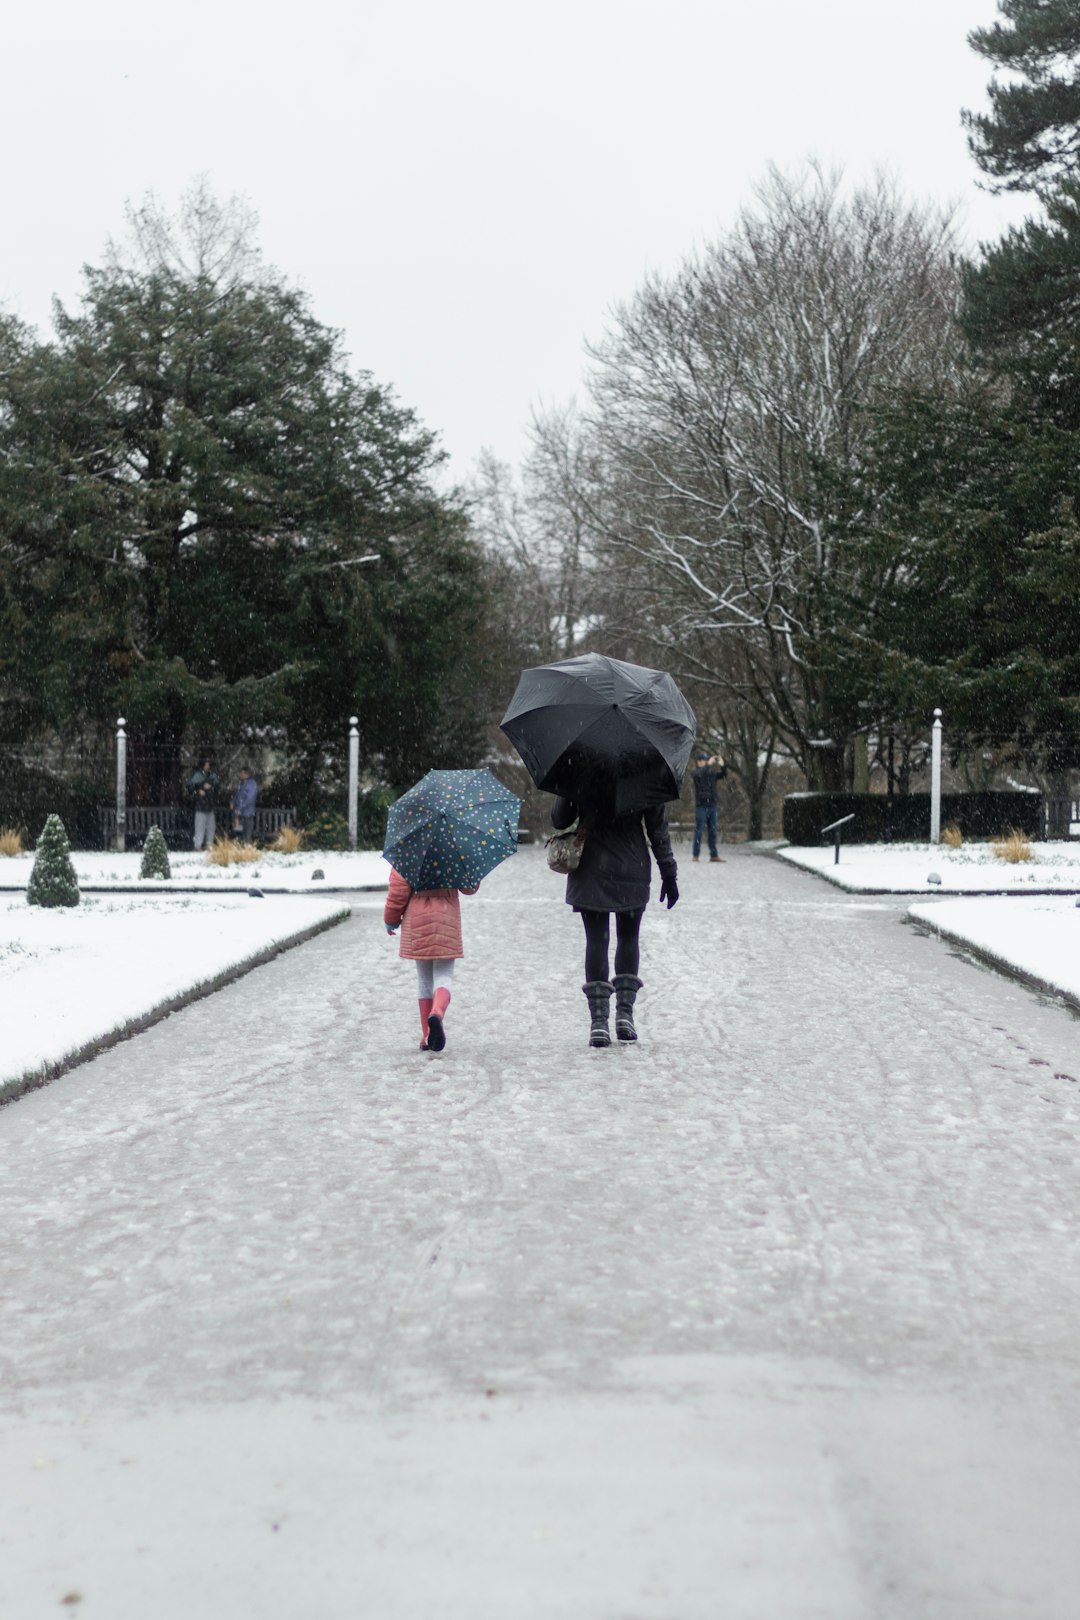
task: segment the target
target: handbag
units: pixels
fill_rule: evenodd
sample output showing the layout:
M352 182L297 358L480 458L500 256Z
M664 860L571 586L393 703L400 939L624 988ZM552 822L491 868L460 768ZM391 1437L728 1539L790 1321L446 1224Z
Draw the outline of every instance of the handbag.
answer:
M546 857L549 868L558 875L568 875L577 869L581 861L586 835L586 828L579 819L572 827L555 834L546 841Z

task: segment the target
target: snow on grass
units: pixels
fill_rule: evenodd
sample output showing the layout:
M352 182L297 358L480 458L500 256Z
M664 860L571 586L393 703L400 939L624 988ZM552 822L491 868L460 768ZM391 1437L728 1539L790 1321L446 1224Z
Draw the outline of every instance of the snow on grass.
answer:
M920 902L910 906L908 914L918 922L1016 972L1033 979L1080 1004L1080 908L1074 899L1063 896L985 896L976 898Z
M87 889L129 889L144 893L174 893L189 889L231 892L257 886L265 893L323 892L327 891L387 888L390 867L379 851L301 851L290 856L263 850L255 862L221 866L211 862L205 852L170 852L171 879L140 879L141 852L71 852L79 887ZM0 858L0 890L25 890L35 858L32 852L19 856ZM315 871L322 871L322 878L314 878Z
M350 908L339 901L254 899L244 895L212 896L84 897L76 908L45 909L28 905L22 897L0 896L0 1101L6 1100L173 1005L199 996L245 968L347 916Z
M1012 864L996 856L990 843L973 843L954 848L918 843L841 845L839 864L835 864L834 847L787 846L777 852L782 859L853 892L932 893L989 893L1030 894L1045 891L1080 894L1080 839L1075 843L1063 842L1031 843L1032 859L1022 864Z

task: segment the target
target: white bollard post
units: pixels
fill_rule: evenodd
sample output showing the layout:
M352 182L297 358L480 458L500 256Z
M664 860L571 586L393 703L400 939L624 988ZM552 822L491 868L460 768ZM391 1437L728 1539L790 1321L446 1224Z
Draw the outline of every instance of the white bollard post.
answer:
M350 720L349 747L348 812L348 836L350 849L355 850L357 846L358 830L358 769L359 747L358 717L352 716Z
M116 798L117 814L116 847L118 852L123 853L126 848L126 761L127 743L125 727L125 719L121 715L117 722L117 757Z
M932 734L932 766L930 842L935 845L940 843L941 787L941 749L942 735L941 710L937 707L934 711L934 718Z

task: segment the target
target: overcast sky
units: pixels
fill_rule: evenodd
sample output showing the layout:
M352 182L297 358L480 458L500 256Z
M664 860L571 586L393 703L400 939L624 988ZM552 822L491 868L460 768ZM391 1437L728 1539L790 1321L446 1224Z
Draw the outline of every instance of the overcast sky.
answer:
M1028 206L980 192L960 122L960 108L984 105L987 65L966 46L966 32L997 17L995 0L553 0L527 6L511 0L306 0L155 5L125 0L48 0L6 13L0 143L4 158L0 306L47 331L52 294L74 300L83 262L96 262L108 237L123 234L125 204L152 189L170 206L200 173L219 195L242 194L258 213L266 258L309 292L316 317L342 331L349 354L438 432L460 477L483 447L516 460L533 402L562 402L581 389L583 341L602 332L609 307L632 294L647 269L673 269L693 247L724 232L771 160L795 170L811 155L857 179L884 165L911 197L960 203L970 241L993 239Z

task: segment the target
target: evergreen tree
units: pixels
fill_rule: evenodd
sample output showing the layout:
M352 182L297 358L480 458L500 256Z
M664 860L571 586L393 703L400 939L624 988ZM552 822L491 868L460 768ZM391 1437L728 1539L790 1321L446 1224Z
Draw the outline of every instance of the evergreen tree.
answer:
M955 411L927 399L899 412L886 430L889 498L894 528L909 559L897 573L896 622L888 634L890 679L936 687L936 697L970 735L1012 735L1051 776L1080 764L1080 658L1076 650L1075 603L1080 592L1080 533L1075 516L1080 498L1080 55L1080 10L1073 0L998 0L1004 21L970 35L972 46L1012 80L989 85L989 114L965 114L972 153L994 189L1033 192L1042 210L962 269L962 326L988 382ZM903 653L899 653L898 624L908 621Z
M171 878L171 870L166 842L160 827L152 826L148 834L145 843L139 873L140 878L167 880Z
M1075 0L998 0L998 8L1006 22L974 30L969 36L970 45L996 67L1014 75L1010 83L993 82L987 87L992 110L987 114L964 113L970 148L981 169L990 177L991 189L1043 192L1080 173L1080 11Z
M874 489L873 530L865 535L866 554L875 557L883 587L849 622L866 625L865 633L843 637L873 712L898 730L942 705L954 736L1013 741L1032 762L1054 772L1080 762L1080 647L1076 635L1075 603L1080 597L1080 529L1075 514L1080 497L1076 436L1002 400L998 388L974 382L963 400L947 402L926 394L903 397L879 415L868 482Z
M57 815L49 815L38 842L35 859L27 889L27 903L46 907L73 906L80 904L80 895L76 875L71 859L69 842L63 823Z
M960 323L978 358L1006 381L1010 389L1056 428L1080 429L1080 183L1069 181L1045 198L1045 217L1009 230L1000 242L984 249L980 261L962 267L963 305Z
M56 341L42 345L10 330L0 348L0 555L13 559L7 578L0 574L0 622L20 633L3 646L13 662L0 669L0 738L110 727L118 711L127 714L132 802L177 802L180 791L180 750L185 737L238 737L246 726L275 727L302 771L314 776L353 711L363 715L362 744L396 773L416 751L417 729L466 764L479 748L479 722L472 693L484 589L481 563L456 503L437 495L431 479L440 459L433 437L367 375L350 373L337 335L317 323L304 297L260 264L247 218L196 189L176 222L152 206L134 214L135 248L85 272L85 294L76 309L55 308Z

